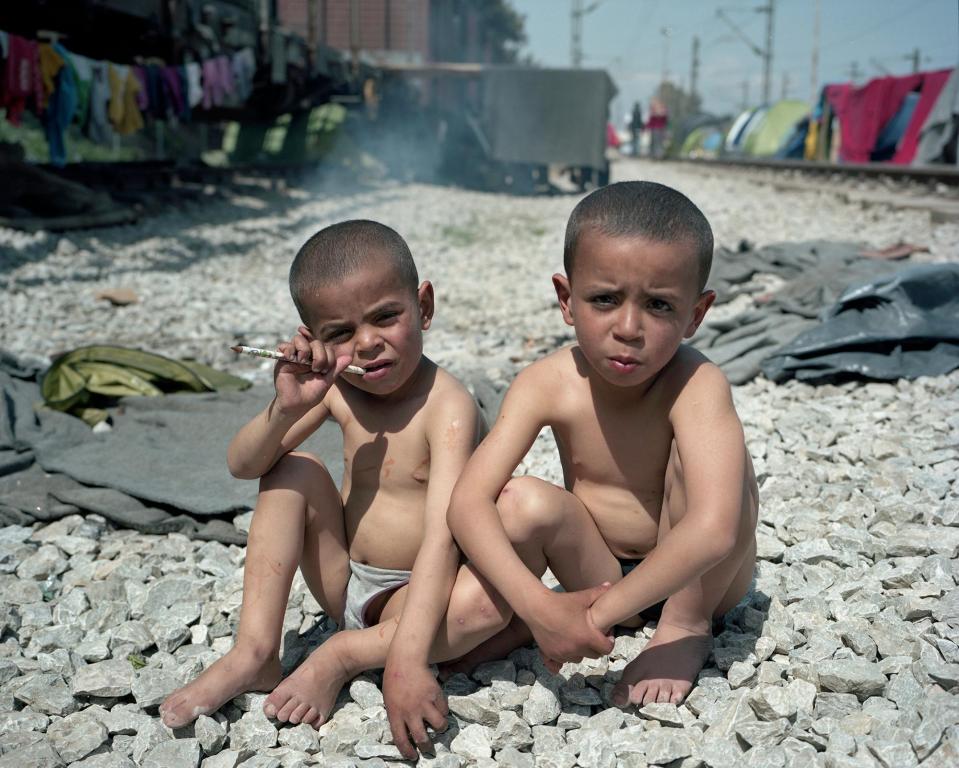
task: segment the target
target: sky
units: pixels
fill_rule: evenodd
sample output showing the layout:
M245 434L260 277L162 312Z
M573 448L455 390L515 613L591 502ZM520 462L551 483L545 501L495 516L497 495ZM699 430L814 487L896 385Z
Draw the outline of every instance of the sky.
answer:
M636 99L646 113L650 97L662 79L665 65L670 81L689 88L693 36L700 38L699 89L705 110L718 114L737 113L744 101L744 81L751 106L761 100L763 67L761 58L716 15L719 8L759 49L765 46L766 14L754 10L767 0L603 0L582 19L583 66L608 69L619 91L610 115L620 124ZM883 74L911 73L913 50L919 47L921 70L947 68L959 63L959 0L821 0L820 49L816 93L824 83L849 81L854 63L858 70L858 83ZM811 74L816 0L774 0L774 13L771 94L774 101L783 95L809 101L813 92ZM508 0L525 19L527 42L520 55L530 55L542 66L569 67L571 60L570 0ZM592 7L596 0L581 0L584 8Z

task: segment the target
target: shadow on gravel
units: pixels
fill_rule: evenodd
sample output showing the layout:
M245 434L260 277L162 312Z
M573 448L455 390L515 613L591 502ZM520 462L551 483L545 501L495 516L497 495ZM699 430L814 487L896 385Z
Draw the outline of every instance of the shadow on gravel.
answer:
M100 281L106 277L146 271L178 272L214 256L242 256L275 247L277 237L303 229L314 231L323 224L358 217L366 207L392 202L402 195L396 187L356 183L333 190L325 183L320 187L294 187L292 195L258 188L229 191L229 195L220 194L149 212L133 225L55 233L19 249L5 248L0 261L0 276L27 264L41 262L54 253L62 252L61 240L67 240L69 253L85 252L82 267L62 274L15 280L18 286ZM145 267L141 264L117 267L112 256L116 249L126 249L152 239L158 240L143 255L151 262ZM324 212L321 220L313 213L297 213L297 209L316 201L344 196L364 195L363 200L349 199ZM220 237L215 241L194 230L230 226L237 230L236 239ZM161 231L166 215L190 215L191 221L185 223L178 218L170 222L170 231ZM269 222L272 232L260 225L260 220L283 217L281 222ZM296 252L290 252L290 262Z

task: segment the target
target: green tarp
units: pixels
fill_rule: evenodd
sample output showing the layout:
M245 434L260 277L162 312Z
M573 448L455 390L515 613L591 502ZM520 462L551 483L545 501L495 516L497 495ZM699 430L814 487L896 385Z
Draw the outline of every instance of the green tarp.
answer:
M250 382L194 361L180 361L144 351L109 345L96 345L76 349L58 358L42 376L41 392L48 407L76 415L92 426L108 417L104 407L115 404L117 398L125 396L158 396L166 393L187 391L202 392L247 389Z

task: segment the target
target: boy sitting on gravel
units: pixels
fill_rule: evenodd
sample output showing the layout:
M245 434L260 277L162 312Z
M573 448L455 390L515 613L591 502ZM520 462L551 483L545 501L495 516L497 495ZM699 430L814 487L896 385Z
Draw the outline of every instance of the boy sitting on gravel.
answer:
M458 543L482 575L505 597L518 618L499 636L459 662L460 666L504 653L533 636L550 666L610 652L613 626L641 626L639 613L665 600L656 630L643 652L626 666L612 697L616 704L682 701L711 651L712 620L734 606L747 592L754 569L757 487L742 428L724 375L700 353L680 343L695 333L716 295L705 289L713 251L712 231L702 212L680 192L652 182L625 182L598 189L576 205L567 226L564 253L565 273L552 276L564 320L575 328L577 342L525 368L510 387L493 430L470 459L454 491L447 521ZM565 489L531 477L509 478L542 429L549 426L556 440L565 477ZM549 591L539 579L548 566L568 593Z
M229 470L239 478L262 478L246 553L241 616L234 647L193 682L170 695L161 707L162 720L170 727L182 726L248 690L273 690L264 703L264 713L281 721L319 726L329 717L342 684L363 670L385 666L384 697L396 744L406 757L416 757L407 732L419 746L428 746L424 721L439 729L445 726L446 702L428 664L459 656L504 628L510 615L504 603L491 600L487 583L468 566L458 567L459 553L445 522L449 493L485 427L475 403L462 384L423 355L422 332L430 326L434 305L432 285L419 280L408 246L394 230L372 221L347 221L319 231L300 249L290 270L290 289L304 325L279 351L296 362L277 361L274 372L276 398L238 433L228 449ZM278 651L287 599L297 566L323 610L346 630L333 635L282 683ZM319 459L295 449L329 417L343 429L346 471L340 491ZM363 374L344 372L349 363L365 369Z

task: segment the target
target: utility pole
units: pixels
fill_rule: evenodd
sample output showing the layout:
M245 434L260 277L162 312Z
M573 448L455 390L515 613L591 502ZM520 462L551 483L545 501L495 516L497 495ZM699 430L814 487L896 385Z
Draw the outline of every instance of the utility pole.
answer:
M819 61L820 39L821 0L816 0L815 5L813 34L812 55L811 60L810 95L810 103L815 104L818 97L818 67Z
M662 27L660 31L664 41L662 72L662 83L668 82L669 78L669 70L668 66L669 54L669 40L673 30L669 27Z
M692 43L692 57L690 77L690 100L694 101L697 97L698 78L700 59L699 60L700 41L698 36L694 36Z
M571 0L571 46L570 51L571 63L571 67L578 68L581 66L582 56L582 46L581 42L582 30L582 0Z
M917 74L920 70L920 48L915 48L910 56L905 57L910 58L912 62L912 72Z
M766 35L766 43L765 48L761 48L746 36L743 32L726 14L723 9L717 9L716 15L728 25L733 31L763 62L763 80L762 85L763 103L768 104L770 100L772 71L774 15L774 0L767 0L767 5L757 6L754 11L767 14Z
M787 98L790 82L789 72L785 71L782 74L781 97L783 100Z
M767 105L770 101L772 70L773 46L774 12L774 0L768 0L768 5L758 8L757 11L767 13L766 42L763 59L764 66L763 71L763 100Z
M581 68L583 56L582 45L582 33L583 17L595 11L601 4L603 0L596 0L586 7L583 6L583 0L571 0L571 47L570 51L571 66L574 68Z

